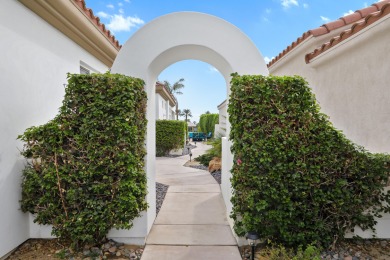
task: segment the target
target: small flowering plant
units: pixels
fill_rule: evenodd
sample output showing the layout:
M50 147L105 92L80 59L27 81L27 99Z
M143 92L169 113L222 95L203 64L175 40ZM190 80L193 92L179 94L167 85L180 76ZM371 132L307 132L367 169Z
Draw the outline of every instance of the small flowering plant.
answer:
M239 157L236 161L236 163L239 167L242 163L242 161Z

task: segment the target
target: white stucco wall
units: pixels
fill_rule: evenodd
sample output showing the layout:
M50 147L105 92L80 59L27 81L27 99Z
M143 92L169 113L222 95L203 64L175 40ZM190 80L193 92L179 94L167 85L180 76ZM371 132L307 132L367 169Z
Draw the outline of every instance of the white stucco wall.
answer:
M158 75L170 65L181 60L192 59L198 60L208 63L218 69L224 77L227 83L227 97L230 92L230 74L234 72L241 74L260 74L267 75L268 71L262 56L252 42L238 28L219 18L205 14L190 12L181 12L166 15L158 18L143 27L138 31L124 44L117 57L112 68L113 72L141 78L146 82L146 89L148 101L147 117L148 121L146 142L147 150L147 156L145 160L148 183L148 192L147 199L149 206L142 223L143 232L146 238L155 218L155 135L156 103L155 86ZM223 154L223 160L230 160L230 147L224 147ZM226 190L223 194L231 194L230 181L223 186ZM228 209L231 208L230 196L223 196ZM230 168L224 167L222 174L229 175ZM227 117L227 134L229 133L230 125ZM226 215L231 215L229 210ZM160 39L154 42L156 38Z
M373 152L381 152L390 153L390 93L389 89L390 53L390 33L390 16L388 16L373 24L317 57L309 65L304 62L305 54L315 50L303 45L283 61L282 60L270 68L270 73L276 75L299 75L305 77L314 92L323 112L330 116L330 120L335 127L343 131L347 138ZM377 238L390 238L390 214L384 214L383 218L378 219L377 230ZM363 232L357 228L355 234L367 238L373 235L369 232Z
M306 78L314 92L323 112L330 116L330 120L336 128L342 130L349 139L373 152L390 152L390 136L388 132L390 125L389 109L390 99L390 93L388 89L388 72L390 68L389 58L390 58L389 46L390 34L386 33L390 28L390 18L384 18L380 23L376 23L350 38L335 46L329 51L314 59L310 64L305 64L304 55L314 50L313 44L299 46L290 56L270 67L270 73L276 75L299 75Z
M156 119L160 120L165 119L167 119L166 112L166 101L160 96L162 95L156 94L156 104L155 102L156 110Z
M218 106L219 116L219 123L215 125L215 129L214 134L217 138L218 136L222 137L225 137L226 135L227 116L227 100L226 100Z
M155 98L156 115L156 119L161 120L165 119L166 120L175 120L175 113L176 107L171 107L168 100L166 100L158 93L156 93Z
M17 1L13 0L2 0L0 11L0 47L1 51L0 68L1 73L0 80L0 206L1 210L0 219L0 258L30 237L30 227L32 231L31 235L37 236L45 232L36 231L36 228L29 219L29 215L21 212L19 203L21 192L20 188L21 180L21 173L26 161L21 157L19 152L22 148L22 144L16 140L17 136L23 133L25 129L31 126L44 124L55 116L62 102L67 72L79 73L80 60L84 62L97 70L105 72L107 67L55 29Z

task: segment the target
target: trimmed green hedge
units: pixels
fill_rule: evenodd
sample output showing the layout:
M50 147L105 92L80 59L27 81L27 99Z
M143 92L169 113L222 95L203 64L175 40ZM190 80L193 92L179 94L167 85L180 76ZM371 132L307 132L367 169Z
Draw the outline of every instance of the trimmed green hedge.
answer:
M244 235L246 231L255 230L264 238L289 246L307 245L314 242L326 247L343 239L345 232L352 229L357 225L365 229L374 229L375 222L374 215L379 217L382 212L390 212L390 194L382 192L389 178L389 155L373 154L347 140L341 132L335 129L329 121L327 116L321 113L314 96L302 77L250 76L233 75L231 83L232 87L228 111L232 128L230 137L233 141L232 150L236 159L232 170L232 185L235 191L232 198L233 208L232 216L235 221L235 229L238 235Z
M60 238L72 240L72 246L76 248L86 243L101 243L111 228L131 228L133 219L140 215L141 211L146 210L147 206L145 199L147 192L147 182L144 167L146 125L147 121L145 117L146 97L143 80L115 74L101 74L83 75L69 74L64 101L56 118L44 125L30 128L17 138L26 143L22 154L31 161L24 170L23 175L21 207L23 211L35 214L34 222L53 225L52 234Z
M186 134L187 128L187 123L183 121L173 120L156 120L156 156L164 156L168 155L171 150L176 149L183 148L185 143Z
M210 132L212 132L212 136L214 136L215 127L216 126L214 125L219 123L219 114L202 114L200 117L199 125L200 129L199 131L203 132L207 135Z

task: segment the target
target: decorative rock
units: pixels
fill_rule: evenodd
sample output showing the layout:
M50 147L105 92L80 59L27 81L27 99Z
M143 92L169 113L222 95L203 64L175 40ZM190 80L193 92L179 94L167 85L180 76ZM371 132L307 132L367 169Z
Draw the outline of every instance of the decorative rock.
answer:
M123 251L124 255L124 256L129 257L130 257L130 251L129 250L125 248Z
M387 241L383 240L381 241L380 242L381 247L385 248L387 245L388 244Z
M130 259L136 259L137 257L138 256L134 253L131 253L130 255Z
M93 247L89 250L94 254L99 255L102 255L102 251L97 247Z
M361 256L361 252L359 251L358 250L355 254L356 257L360 257Z
M107 250L111 253L115 253L117 249L116 246L113 246L111 247Z
M211 173L216 171L221 170L221 158L215 157L209 162L208 172L209 171Z
M85 256L89 256L91 253L92 252L88 249L84 249L83 251L83 255Z
M346 256L348 257L344 257L344 260L353 260L352 256Z
M333 255L333 259L338 259L339 257L339 253L338 255L337 253Z
M116 256L119 257L123 254L119 251L117 251Z

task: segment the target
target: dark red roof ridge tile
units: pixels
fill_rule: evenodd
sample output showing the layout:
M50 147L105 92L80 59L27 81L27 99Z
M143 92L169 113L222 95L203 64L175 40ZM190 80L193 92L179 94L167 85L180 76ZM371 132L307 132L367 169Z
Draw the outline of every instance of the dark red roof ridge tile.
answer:
M370 25L374 23L390 13L390 1L385 1L388 3L380 5L382 9L373 13L367 15L362 22L358 22L353 24L351 28L347 30L342 32L339 36L334 37L328 42L324 44L320 47L316 49L312 52L305 55L305 62L308 63L314 58L328 50L343 41Z
M115 36L111 34L110 30L106 29L105 25L104 24L100 22L100 18L99 17L94 15L92 9L86 7L86 5L85 0L73 0L73 2L77 4L90 20L93 24L95 24L98 28L112 43L117 50L118 50L122 47L119 43L119 41L115 39Z
M311 35L315 37L327 34L334 30L338 29L346 25L350 24L355 23L373 13L374 12L380 11L383 6L390 3L390 0L383 0L383 1L375 3L368 7L358 10L353 13L346 16L340 18L334 21L324 24L317 28L309 30L296 40L269 62L266 66L269 68L289 52L305 40Z

